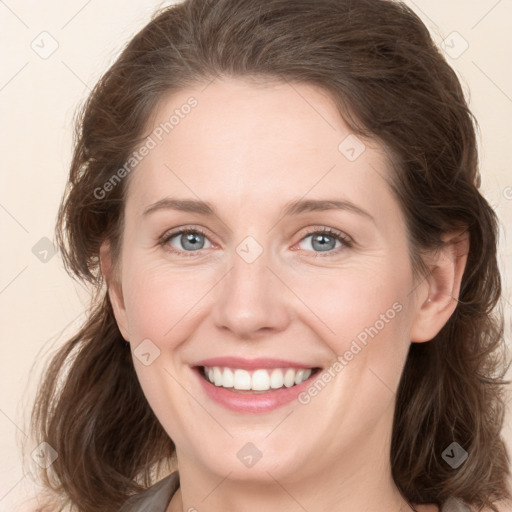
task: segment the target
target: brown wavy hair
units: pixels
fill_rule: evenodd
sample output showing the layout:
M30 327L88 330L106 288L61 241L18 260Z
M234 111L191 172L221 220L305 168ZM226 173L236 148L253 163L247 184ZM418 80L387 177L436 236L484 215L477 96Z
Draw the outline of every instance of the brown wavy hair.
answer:
M121 168L146 135L143 130L163 95L222 77L231 77L316 85L331 96L353 133L379 141L388 151L395 170L390 185L406 217L413 269L425 277L426 271L421 254L442 244L440 234L464 227L469 233L470 247L457 307L449 320L431 343L412 343L398 389L391 448L392 475L397 486L410 502L443 504L451 496L476 509L487 507L496 512L495 502L510 499L508 455L501 434L504 417L504 378L507 366L504 349L501 281L497 260L498 217L481 194L475 131L477 126L465 100L460 83L417 15L402 3L384 0L188 0L160 11L128 44L120 56L97 83L78 116L75 147L67 187L59 211L56 234L66 269L73 277L91 284L96 292L83 327L55 353L44 374L32 414L32 428L39 442L46 441L58 452L58 458L42 474L43 482L77 510L85 512L113 511L129 496L154 483L157 470L175 455L175 446L154 415L140 387L128 348L117 326L99 264L99 244L108 239L118 257L123 227L123 209L128 180L123 180L102 197L96 192ZM470 455L458 469L453 469L442 459L442 451L456 440Z

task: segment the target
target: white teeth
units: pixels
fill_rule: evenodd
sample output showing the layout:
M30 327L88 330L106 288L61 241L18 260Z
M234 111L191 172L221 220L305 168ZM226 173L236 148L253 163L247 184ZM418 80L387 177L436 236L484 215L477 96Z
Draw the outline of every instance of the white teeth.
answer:
M304 369L298 371L295 377L295 384L298 384L306 380L311 376L312 370L310 369Z
M251 377L248 371L241 369L237 369L234 373L234 388L241 390L251 390ZM215 385L219 385L216 382ZM220 373L220 368L219 371Z
M279 369L274 369L271 374L270 377L270 387L274 389L277 389L283 387L284 383L284 381L283 372Z
M290 387L294 385L295 381L295 379L296 371L289 367L284 375L284 384L286 387Z
M216 386L222 386L223 379L223 375L220 368L216 367L214 367L214 382Z
M232 370L228 368L225 368L223 373L222 376L222 386L228 388L234 387L234 374Z
M270 378L269 374L266 370L260 369L262 370L256 370L253 374L251 384L252 382L251 388L254 390L268 390L270 387Z
M295 384L300 384L298 383L302 382L302 379L304 372L304 370L298 370L295 377Z
M243 390L266 391L270 389L278 389L284 386L288 388L301 383L308 379L312 373L312 369L299 369L289 368L283 369L279 368L273 369L258 369L251 372L243 369L235 369L224 367L204 367L204 375L211 383L218 387L233 388L237 390Z

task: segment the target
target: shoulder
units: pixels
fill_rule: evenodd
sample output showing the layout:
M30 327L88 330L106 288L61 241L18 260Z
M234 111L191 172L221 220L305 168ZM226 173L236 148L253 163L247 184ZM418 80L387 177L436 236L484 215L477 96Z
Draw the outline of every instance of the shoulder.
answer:
M497 512L488 507L485 507L481 509L475 507L471 507L467 505L456 499L448 499L439 510L439 512ZM512 502L501 502L495 502L494 505L498 512L512 512ZM418 512L431 512L430 509L425 509L424 511L418 507ZM437 512L437 509L431 509L436 512Z
M487 507L486 507L477 511L477 509L471 508L464 504L458 500L450 499L440 507L434 504L414 504L414 508L415 508L417 512L496 512ZM495 505L499 512L512 512L512 507L505 505L501 505L497 503Z
M152 512L166 512L167 507L172 497L179 487L179 475L177 471L172 473L147 489L137 495L133 496L126 501L117 512L146 512L150 506Z

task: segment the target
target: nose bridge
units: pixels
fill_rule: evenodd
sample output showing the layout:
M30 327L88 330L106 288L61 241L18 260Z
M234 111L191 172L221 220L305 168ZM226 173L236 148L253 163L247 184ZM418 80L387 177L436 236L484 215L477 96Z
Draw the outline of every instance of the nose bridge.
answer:
M230 263L230 270L225 277L219 291L218 299L215 304L215 321L218 327L231 330L237 337L249 338L255 333L264 329L283 329L289 321L286 304L288 299L283 286L267 266L272 266L271 251L253 236L247 236L234 249Z

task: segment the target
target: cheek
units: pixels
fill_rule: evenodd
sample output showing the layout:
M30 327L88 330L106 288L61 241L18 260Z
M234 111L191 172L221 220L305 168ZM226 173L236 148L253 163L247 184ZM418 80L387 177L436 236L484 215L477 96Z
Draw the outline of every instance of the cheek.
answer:
M211 279L204 270L186 271L172 267L167 263L161 261L157 263L143 257L139 259L135 255L123 265L124 276L123 287L128 324L131 337L133 358L137 376L148 402L168 434L178 445L185 446L187 436L197 429L196 438L204 434L199 427L190 427L190 416L183 411L195 411L197 406L191 394L183 392L183 388L180 382L184 382L191 377L183 372L182 361L178 361L180 344L187 340L198 324L196 317L202 303L198 302L212 286ZM149 353L149 360L145 361L141 356L145 353Z
M402 336L409 321L406 311L412 284L412 279L407 258L395 257L382 257L370 258L363 264L358 262L336 269L308 271L308 275L288 274L286 281L293 283L293 291L303 304L296 303L303 322L316 327L316 331L335 354L341 354L350 349L351 343L355 338L364 346L367 341L379 338L381 347L384 343L392 344L397 342L397 336Z
M214 283L212 279L212 271L200 266L184 268L177 268L164 261L156 262L142 258L138 259L134 257L126 263L123 269L123 287L128 325L131 334L136 344L147 337L159 345L165 341L166 346L174 340L179 341L176 335L184 326L190 322L201 308L201 303Z
M319 275L303 284L299 293L306 297L308 325L315 325L323 343L331 349L332 355L328 369L323 374L323 385L311 386L302 397L303 403L313 402L321 411L330 411L327 415L335 425L341 420L348 436L356 438L375 424L388 408L394 398L409 345L408 330L412 312L409 306L412 276L407 258L397 257L376 259L369 265L355 265L337 273L338 277ZM317 391L327 386L327 393Z

